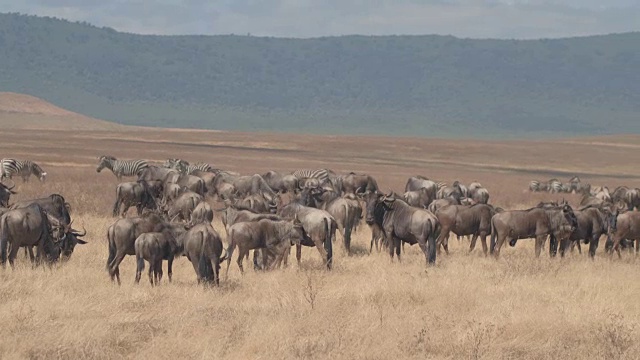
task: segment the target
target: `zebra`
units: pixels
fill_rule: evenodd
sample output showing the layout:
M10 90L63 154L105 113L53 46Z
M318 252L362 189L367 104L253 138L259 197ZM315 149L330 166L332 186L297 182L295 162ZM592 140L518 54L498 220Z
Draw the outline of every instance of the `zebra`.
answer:
M43 183L46 179L47 173L38 165L34 162L29 160L20 160L8 158L0 159L0 182L6 178L12 179L13 175L21 175L23 182L28 182L29 178L33 173Z
M181 159L169 159L165 161L163 167L174 169L181 173L185 173L191 175L196 171L211 172L215 172L213 168L210 164L206 163L198 163L191 165L188 161Z
M551 193L559 193L563 191L563 184L558 180L554 178L548 181L548 191Z
M119 180L121 180L122 176L137 176L145 169L149 166L146 160L139 159L131 160L119 160L112 156L107 155L99 156L99 163L96 169L98 173L104 168L110 169L117 178Z
M335 175L332 170L324 169L317 169L313 170L309 169L300 169L293 172L292 175L296 177L299 180L301 180L313 178L317 179L321 181L321 183L329 180L330 175Z

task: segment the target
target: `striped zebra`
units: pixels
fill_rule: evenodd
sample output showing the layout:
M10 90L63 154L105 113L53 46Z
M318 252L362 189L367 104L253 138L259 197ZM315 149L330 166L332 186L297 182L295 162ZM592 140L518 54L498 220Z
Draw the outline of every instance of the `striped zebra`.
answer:
M6 178L12 179L13 175L18 175L22 177L23 182L28 182L29 178L33 173L41 182L45 181L47 173L38 165L36 163L29 160L20 160L8 158L0 159L0 182Z
M145 169L149 166L146 160L137 159L133 160L119 160L112 156L107 155L99 156L99 163L96 170L99 173L102 169L106 168L112 171L119 181L123 176L137 176Z
M559 180L554 178L548 181L548 191L551 193L558 193L563 192L563 184Z
M214 172L214 170L210 164L204 163L198 163L191 165L188 161L181 159L167 159L163 166L167 168L175 169L181 173L185 173L190 175L194 173L195 171Z
M300 169L293 172L292 175L294 176L299 180L314 178L320 180L321 183L329 180L330 176L335 175L332 170L324 169L317 169L313 170L309 169Z

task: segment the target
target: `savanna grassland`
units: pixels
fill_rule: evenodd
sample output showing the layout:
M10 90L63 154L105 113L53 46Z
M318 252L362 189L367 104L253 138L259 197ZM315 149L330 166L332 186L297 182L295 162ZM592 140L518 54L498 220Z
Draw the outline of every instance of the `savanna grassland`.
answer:
M108 171L96 174L97 156L108 153L120 158L138 157L162 163L168 156L208 162L216 167L252 174L269 170L290 171L299 168L328 167L338 172L366 172L376 177L383 190L403 191L406 178L417 173L443 181L480 181L492 194L491 202L505 208L526 208L540 201L563 197L525 192L529 180L557 177L565 181L574 174L595 185L640 185L640 168L636 167L638 137L612 137L548 141L492 142L407 138L308 136L128 128L105 131L62 128L58 130L8 130L0 132L0 157L32 158L50 173L46 183L17 181L15 200L61 193L71 204L75 228L87 227L89 244L78 246L69 263L33 269L21 254L16 269L0 269L0 358L95 359L132 358L337 359L461 358L550 359L634 359L640 357L640 287L637 274L640 261L626 252L621 260L609 258L600 248L595 261L575 252L564 259L534 258L532 241L520 241L516 248L507 247L499 260L484 257L480 249L468 254L469 240L451 241L451 255L438 257L437 266L427 268L418 247L405 246L402 263L390 262L386 252L368 254L370 233L364 225L353 240L354 255L349 257L337 245L333 271L324 270L316 249L304 248L302 264L267 273L248 271L243 277L233 261L227 280L222 279L220 288L206 289L197 285L193 269L184 257L175 261L173 281L152 289L144 277L140 285L134 285L135 261L130 256L121 264L122 286L112 284L104 268L107 256L106 229L114 220L111 215L117 179ZM580 200L574 195L565 195L574 205ZM214 227L225 237L218 219Z

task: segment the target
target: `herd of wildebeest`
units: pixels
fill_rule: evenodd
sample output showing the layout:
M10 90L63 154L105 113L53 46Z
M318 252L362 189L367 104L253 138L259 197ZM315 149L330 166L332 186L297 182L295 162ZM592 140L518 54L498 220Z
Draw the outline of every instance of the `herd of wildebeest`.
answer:
M226 260L228 273L233 254L237 252L237 264L242 272L244 261L253 249L253 268L266 270L286 264L292 245L296 247L296 260L300 263L302 246L315 247L329 270L333 262L333 245L338 233L347 254L351 254L351 238L363 221L370 227L372 236L369 250L387 248L391 257L400 257L403 243L418 244L425 256L427 264L434 264L441 249L448 253L449 234L471 237L470 252L480 237L484 254L492 253L497 258L505 242L514 247L519 239L535 238L535 255L539 256L548 237L551 256L588 244L590 257L594 257L601 237L606 234L606 251L612 253L626 247L640 249L640 202L640 190L622 186L611 191L606 187L592 187L574 176L566 185L555 179L545 182L531 181L529 191L568 192L583 194L579 206L575 209L566 202L543 202L528 210L505 210L489 203L489 191L478 182L465 185L457 181L450 185L420 176L409 177L403 194L381 191L375 178L367 174L337 174L329 169L297 170L291 173L268 172L263 174L245 175L213 168L205 163L192 164L180 159L170 159L161 165L152 165L143 160L120 160L107 155L99 157L97 171L108 168L120 179L124 176L136 176L136 181L117 184L112 214L118 219L107 229L108 250L107 270L112 280L120 284L119 265L127 255L136 256L136 284L140 279L147 261L150 284L158 284L162 277L162 261L168 261L168 277L171 281L173 259L183 254L192 264L199 282L219 284L220 264ZM69 205L61 194L53 194L44 198L10 203L13 187L0 182L0 243L2 264L13 264L21 246L35 264L70 259L76 245L87 243L81 238L86 234L73 229ZM211 224L217 216L225 227L227 248ZM1 169L0 181L13 176L10 170ZM137 216L127 216L130 207L136 207Z

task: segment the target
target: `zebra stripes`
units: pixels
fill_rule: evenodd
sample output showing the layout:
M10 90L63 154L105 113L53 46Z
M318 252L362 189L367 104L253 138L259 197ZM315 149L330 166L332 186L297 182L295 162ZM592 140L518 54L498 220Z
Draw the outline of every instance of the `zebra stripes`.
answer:
M29 160L21 160L9 158L0 159L0 181L6 178L12 179L14 175L22 176L23 182L27 182L29 178L33 173L41 182L45 181L47 173L38 165L36 163Z
M330 170L326 169L317 169L313 170L309 169L300 169L293 172L292 175L294 176L299 180L314 178L320 180L321 183L329 180L330 174Z
M119 160L112 156L104 155L99 157L99 163L96 171L99 172L104 168L110 169L119 180L121 180L122 176L137 176L145 169L149 166L146 160L139 159L131 160Z
M181 159L169 159L165 161L163 167L174 169L182 173L185 173L190 175L194 173L195 171L214 172L214 170L210 164L204 163L198 163L191 165L188 161Z
M532 180L529 184L529 191L534 192L566 193L571 193L573 192L582 194L589 193L591 188L591 185L587 183L581 183L579 177L573 177L569 183L564 184L557 179L551 179L547 182L543 182L536 180Z

